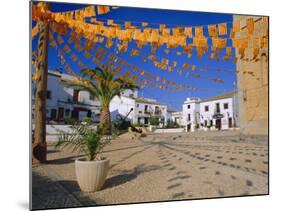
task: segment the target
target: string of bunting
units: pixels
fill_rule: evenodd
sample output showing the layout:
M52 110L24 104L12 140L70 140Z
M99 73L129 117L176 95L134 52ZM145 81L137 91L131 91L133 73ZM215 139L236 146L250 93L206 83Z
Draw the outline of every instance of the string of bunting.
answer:
M33 15L33 20L52 20L65 26L74 29L78 33L89 39L93 39L97 35L103 36L111 39L115 38L122 41L122 49L126 50L128 46L128 41L135 41L140 49L142 45L150 44L154 47L158 47L165 44L168 48L174 48L181 47L186 48L190 46L187 43L187 38L192 38L192 47L195 47L199 56L207 52L208 46L207 42L208 38L204 36L204 31L202 26L195 26L195 35L192 34L192 37L189 37L190 33L190 29L179 27L173 29L171 34L171 29L163 27L160 29L156 29L146 28L142 30L140 29L131 28L129 23L127 23L127 28L123 29L118 28L118 26L106 26L97 24L90 24L80 20L75 20L62 17L57 18L49 11L41 11L35 5L31 8L34 10ZM241 38L234 38L234 28L232 31L232 35L233 47L239 48L239 52L242 58L243 56L243 52L248 46L253 29L253 21L250 17L248 22L247 20L248 36ZM226 47L226 38L214 37L211 37L213 49L221 49ZM221 35L227 34L227 28L224 24L220 24L217 28L218 34ZM258 38L260 43L265 43L264 40L268 39L268 35L266 34ZM210 27L209 35L215 35L215 27ZM239 28L236 25L235 28Z
M224 83L224 80L213 77L211 77L201 76L200 74L192 72L191 75L192 76L198 78L204 78L217 83ZM84 54L86 58L89 58L90 55L88 51L87 50L86 46L90 44L87 41L85 44L85 47L83 48L82 47L78 46L77 48L80 52L83 49L84 49L85 53ZM194 71L196 68L196 66L194 65L191 66L190 64L183 64L183 67L186 68L190 68ZM64 45L64 50L69 51L69 47L65 46ZM254 73L252 72L247 72L247 73L252 75ZM219 72L222 70L218 69L216 70ZM180 70L178 70L178 73L181 74ZM200 70L203 70L203 66L202 68L201 66ZM207 67L204 71L208 70ZM61 39L59 35L58 37ZM73 55L71 56L75 58ZM152 57L152 58L156 58L154 57L156 56ZM147 58L150 59L152 59L151 58ZM80 64L82 64L81 61ZM157 75L156 78L158 78ZM83 65L78 65L81 66ZM75 46L77 46L76 44ZM187 73L189 73L188 71Z
M178 90L183 89L202 90L206 90L192 87L184 84L179 84L169 80L167 80L156 75L152 76L152 74L134 66L130 64L128 64L128 68L129 66L134 72L138 72L140 75L144 75L147 79L139 79L139 80L144 83L140 86L144 88L144 84L149 84L150 87L156 87L164 89L169 89L169 87L164 83L168 84L171 84L174 88ZM104 58L104 54L108 51L99 46L97 50L97 52L94 56L92 60L93 61L97 64L100 64L102 59ZM78 66L81 68L85 68L85 67L82 61L78 59L76 55L72 52L70 58L74 61L78 62ZM87 54L87 49L85 49L90 47L86 45L83 47L76 47L79 49L83 48L85 51L84 57L89 58L89 51ZM69 54L71 50L69 46L66 43L63 47L63 50L68 54ZM126 71L124 76L132 76L133 79L138 79L137 75L132 75L130 72ZM118 64L123 64L123 66L127 64L126 60L118 59ZM65 43L64 42L64 41L60 35L58 35L59 41L57 41L61 44ZM117 72L117 73L122 71L122 69L119 65L118 67L114 68ZM115 63L111 61L111 62L107 60L104 64L105 65L111 64L110 68L111 70L111 65ZM118 58L111 54L110 54L109 58L117 60L116 59ZM155 80L154 82L147 80L150 78L154 78ZM160 81L162 84L157 83ZM69 66L65 68L69 69ZM57 46L56 43L53 45Z

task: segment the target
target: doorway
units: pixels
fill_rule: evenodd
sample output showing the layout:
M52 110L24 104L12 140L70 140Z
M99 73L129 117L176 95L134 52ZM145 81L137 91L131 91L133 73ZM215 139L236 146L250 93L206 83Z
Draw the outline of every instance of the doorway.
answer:
M75 119L77 122L79 118L79 111L75 109L73 110L72 110L71 114L71 118Z
M228 127L231 128L232 128L232 118L230 118L232 117L228 118Z
M57 114L57 110L55 109L51 109L51 113L50 118L52 120L56 120Z
M58 120L61 121L64 119L64 108L63 107L59 107L58 112Z
M188 124L187 127L187 132L190 132L191 128L191 124Z
M215 127L219 130L221 130L221 124L222 126L221 121L221 119L216 119L216 123L215 121L216 125Z

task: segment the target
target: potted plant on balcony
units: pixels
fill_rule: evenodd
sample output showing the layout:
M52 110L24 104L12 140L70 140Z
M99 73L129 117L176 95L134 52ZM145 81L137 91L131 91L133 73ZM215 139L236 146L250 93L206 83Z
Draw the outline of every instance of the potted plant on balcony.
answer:
M56 147L72 149L70 150L75 151L84 154L85 156L84 158L75 160L75 169L77 181L79 185L81 190L85 192L93 192L101 189L105 181L109 168L109 161L107 158L99 156L103 148L109 141L108 139L104 139L102 135L101 130L96 129L89 125L90 124L78 124L73 126L73 131L71 134L67 133L61 133L59 137L59 141L57 142Z

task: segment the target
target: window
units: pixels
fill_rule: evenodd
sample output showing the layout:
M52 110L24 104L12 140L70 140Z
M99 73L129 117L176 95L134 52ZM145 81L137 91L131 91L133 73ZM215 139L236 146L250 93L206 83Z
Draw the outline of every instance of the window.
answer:
M46 97L47 99L51 99L52 97L51 93L52 95L52 92L48 90L47 89L47 93Z
M94 101L95 100L95 96L91 95L89 97L90 100Z
M210 120L210 125L212 128L213 124L213 120Z
M216 112L219 113L220 111L220 104L218 103L216 103Z
M228 109L228 103L224 103L224 109Z
M93 111L89 110L87 112L87 117L90 118L91 118L92 114L92 112Z
M77 103L78 101L79 94L79 90L73 90L73 102Z
M191 119L191 117L189 113L188 115L188 121L192 120Z
M55 109L51 109L51 114L50 118L51 120L55 120L57 115L57 110Z
M65 111L65 115L67 118L70 114L70 109L66 109Z
M190 109L190 105L187 105L187 108Z
M142 111L139 111L139 114L142 114Z
M206 128L207 124L207 120L204 120L204 125Z
M139 104L137 104L136 107L139 107Z
M147 112L148 108L148 105L145 105L145 110L144 108L145 112Z
M205 106L205 112L209 111L209 106Z
M61 120L59 121L63 120L64 116L64 108L63 107L59 107L58 112L58 120Z

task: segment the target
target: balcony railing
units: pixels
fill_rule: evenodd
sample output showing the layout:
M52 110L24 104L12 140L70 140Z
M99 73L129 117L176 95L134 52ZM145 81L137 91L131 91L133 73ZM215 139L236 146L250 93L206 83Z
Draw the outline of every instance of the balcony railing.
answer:
M153 114L158 116L162 114L163 113L159 110L157 110L154 112L155 113Z

